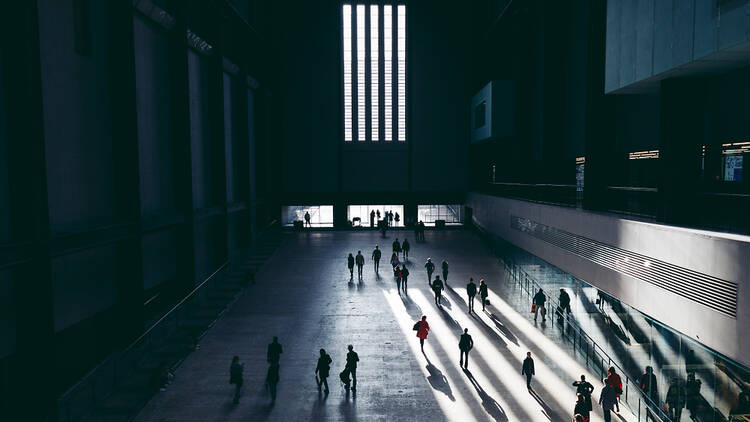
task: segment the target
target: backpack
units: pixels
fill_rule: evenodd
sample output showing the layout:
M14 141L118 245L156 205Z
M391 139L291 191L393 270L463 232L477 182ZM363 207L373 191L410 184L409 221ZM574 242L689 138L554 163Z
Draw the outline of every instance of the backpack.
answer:
M350 381L349 377L349 373L350 374L348 369L344 369L339 375L341 382L348 385Z
M420 321L418 321L414 324L413 329L413 331L418 331L420 327Z

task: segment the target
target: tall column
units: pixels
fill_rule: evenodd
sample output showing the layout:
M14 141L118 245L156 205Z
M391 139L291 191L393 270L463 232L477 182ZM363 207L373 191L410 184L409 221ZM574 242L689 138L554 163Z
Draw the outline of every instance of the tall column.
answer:
M613 159L612 153L613 139L613 108L610 101L604 93L605 45L606 21L606 3L598 0L590 0L589 4L590 12L588 68L588 80L586 100L586 127L583 205L585 209L594 210L600 210L607 209L607 188L609 181L610 164Z
M701 147L704 143L706 87L705 81L693 78L664 79L661 83L661 126L658 191L659 197L658 220L671 224L689 224L697 219L694 203L700 180L700 161Z

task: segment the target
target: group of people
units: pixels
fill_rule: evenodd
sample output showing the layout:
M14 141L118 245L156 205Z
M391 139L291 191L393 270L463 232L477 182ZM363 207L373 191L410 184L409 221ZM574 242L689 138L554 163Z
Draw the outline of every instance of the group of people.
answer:
M534 321L537 322L538 315L542 315L542 321L545 322L547 310L546 307L547 297L541 287L534 296L532 300L532 313L534 313ZM570 304L571 300L569 295L564 288L560 288L560 293L558 299L559 304L555 312L559 320L562 320L567 313L568 316L571 312Z
M468 333L468 328L464 328L463 333L460 337L458 345L460 353L459 366L460 367L468 370L469 356L469 352L473 349L474 345L473 339ZM420 320L415 323L413 327L413 331L417 331L416 335L419 339L421 351L424 355L424 344L430 330L427 320L427 316L423 315Z
M398 212L394 212L392 210L384 211L383 223L388 226L393 226L394 220L397 225L400 221L400 216ZM381 221L381 215L380 210L371 210L370 215L370 227L376 227L376 221L379 222Z
M424 242L425 238L424 236L425 228L425 224L421 220L415 224L414 227L415 238L417 242L421 242L420 241Z
M275 403L277 392L277 385L279 381L279 373L280 367L279 365L280 357L283 352L282 346L278 341L278 339L275 335L272 342L267 346L267 361L269 365L265 381L265 385L271 396L272 404ZM244 364L240 363L238 356L234 356L230 366L230 376L229 383L235 386L235 390L233 402L237 404L239 400L241 389L244 383L243 375L244 369Z
M280 358L283 351L282 345L278 342L278 338L274 336L272 341L267 348L267 361L269 365L265 381L265 385L271 396L271 404L274 404L277 396L277 385L279 381ZM319 356L315 370L315 378L319 393L322 389L327 395L329 392L328 378L333 361L331 357L322 347L319 352ZM356 391L357 378L356 378L358 355L353 349L353 345L348 345L348 351L346 357L346 363L344 369L340 374L340 378L345 385L346 390ZM230 378L229 383L235 386L234 399L233 398L234 405L238 403L242 386L244 382L243 378L244 366L240 361L238 356L234 356L230 366Z
M396 280L399 293L402 291L406 292L409 273L405 263L408 259L410 248L410 244L406 238L401 242L396 238L392 245L392 254L390 259L390 263ZM350 280L353 280L354 267L356 264L359 280L362 276L365 259L360 249L355 256L350 253L347 258L347 266L350 272ZM375 273L379 275L379 264L382 257L382 251L376 243L371 255L374 266ZM400 256L404 259L404 263L402 263Z
M623 392L622 379L613 367L609 367L607 376L604 381L604 385L600 393L598 403L602 408L604 419L605 422L609 422L613 419L611 415L612 411L619 413L619 400L620 396ZM586 422L590 421L590 414L593 409L592 394L595 389L593 385L586 380L585 375L581 375L580 380L572 383L576 388L576 392L577 400L575 404L573 422Z

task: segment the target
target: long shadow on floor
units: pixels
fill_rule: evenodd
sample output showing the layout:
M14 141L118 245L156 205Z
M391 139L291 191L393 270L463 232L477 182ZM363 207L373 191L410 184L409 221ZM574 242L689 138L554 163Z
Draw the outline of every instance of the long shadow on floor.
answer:
M502 422L508 421L508 418L505 412L496 400L489 396L476 380L468 369L463 369L464 374L466 375L482 400L482 405L485 410L495 421Z
M547 418L551 420L552 419L553 411L539 395L532 389L534 388L529 388L529 393L540 405L542 407ZM558 419L562 420L562 417L559 415L557 415L556 420Z
M472 312L471 316L477 324L485 333L488 337L492 338L497 346L507 349L507 344L503 338L489 326L478 316Z
M492 338L497 346L501 346L507 349L507 344L504 339L481 319L473 313L469 315L471 315L479 326L482 328L486 335ZM449 292L458 297L457 302L460 302L460 297L454 290L450 289ZM462 331L462 329L459 325L459 330Z
M507 338L518 347L518 341L516 337L508 327L493 313L489 313L490 318L496 326L498 330L502 332L505 336Z
M455 402L455 398L449 383L447 379L439 369L433 365L425 353L425 359L427 360L427 364L426 368L430 374L427 379L433 389L441 392L447 396L450 400Z
M463 330L462 326L444 309L442 307L438 307L440 314L443 318L449 327L450 327L455 330L457 330L457 333L461 333Z
M406 295L401 294L400 297L408 314L409 314L412 319L416 320L420 320L423 314L421 308L415 303Z

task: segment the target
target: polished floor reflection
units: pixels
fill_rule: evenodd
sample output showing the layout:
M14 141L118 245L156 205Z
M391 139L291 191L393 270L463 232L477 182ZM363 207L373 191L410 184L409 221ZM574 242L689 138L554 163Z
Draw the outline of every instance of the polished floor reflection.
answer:
M415 243L412 232L390 231L386 240L376 232L292 233L285 235L279 250L259 274L255 283L201 341L201 347L178 368L174 383L156 396L138 416L138 421L274 420L413 421L417 420L494 421L570 421L576 396L571 382L584 373L596 387L595 399L602 384L569 353L569 348L553 334L554 328L541 323L535 326L525 298L502 280L504 273L500 263L473 232L466 230L426 232L426 243ZM412 246L408 263L410 274L407 294L399 293L387 263L393 240L407 235ZM273 406L263 384L267 368L265 348L275 334L283 345L277 402ZM448 289L443 293L443 307L436 307L423 267L428 256L437 262L449 261ZM464 287L469 277L488 280L491 304L484 313L477 302L477 315L468 314ZM343 368L348 343L360 354L357 393L346 393L337 376ZM329 395L318 393L314 373L319 348L325 348L333 359ZM245 365L245 383L239 404L232 405L233 388L228 382L231 357L236 354ZM460 369L458 341L462 329L467 327L475 342L468 370ZM346 254L360 250L366 258L363 278L350 281L346 263ZM537 363L532 391L527 391L520 367L526 351L531 351ZM412 325L422 315L426 314L431 330L422 353ZM374 272L370 257L374 245L379 243L384 252L379 276ZM623 407L621 420L635 420ZM592 419L603 420L600 411Z

